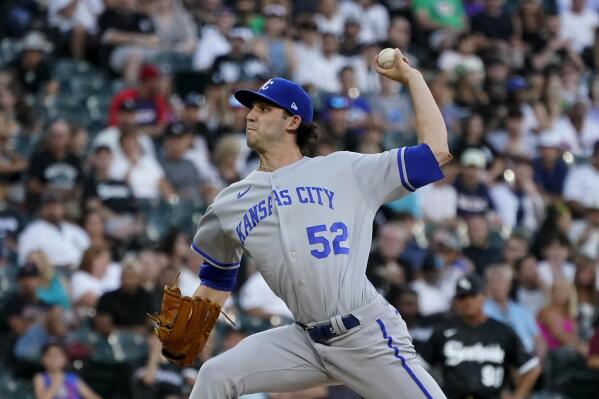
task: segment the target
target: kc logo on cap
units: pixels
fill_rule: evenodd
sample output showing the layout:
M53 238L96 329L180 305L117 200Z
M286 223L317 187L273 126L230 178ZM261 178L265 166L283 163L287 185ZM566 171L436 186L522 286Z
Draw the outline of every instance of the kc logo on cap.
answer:
M244 90L239 90L235 92L234 96L240 103L249 108L252 108L254 101L259 100L266 101L284 109L293 115L297 115L301 117L302 123L308 123L312 122L313 116L313 109L310 97L306 91L298 84L292 81L282 78L277 77L268 80L262 85L258 91Z
M262 91L263 91L269 88L269 86L273 84L274 83L273 79L270 79L262 85L259 90Z

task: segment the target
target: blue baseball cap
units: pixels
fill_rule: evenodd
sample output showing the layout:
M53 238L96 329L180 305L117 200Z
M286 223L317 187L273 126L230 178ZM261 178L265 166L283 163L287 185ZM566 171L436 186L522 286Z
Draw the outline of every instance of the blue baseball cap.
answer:
M346 97L339 95L336 95L329 97L326 102L328 108L333 109L341 109L341 110L349 108L350 104L348 99Z
M506 84L506 88L508 92L524 89L527 87L527 82L522 76L516 75L509 79Z
M273 104L284 109L293 115L297 115L301 117L303 123L310 123L313 119L313 109L310 97L301 86L294 82L283 78L272 78L263 84L258 91L244 90L239 90L234 93L235 98L246 107L251 108L255 100L263 100Z

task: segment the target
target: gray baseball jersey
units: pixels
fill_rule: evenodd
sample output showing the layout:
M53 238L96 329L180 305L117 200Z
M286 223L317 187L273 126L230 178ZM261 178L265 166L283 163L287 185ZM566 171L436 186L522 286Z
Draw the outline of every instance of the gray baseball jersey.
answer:
M295 323L252 335L224 353L209 360L203 365L191 394L190 399L233 399L247 393L268 392L287 392L324 384L344 384L366 399L441 399L445 397L438 385L419 363L405 324L398 311L379 295L364 275L370 250L373 219L378 206L443 177L438 164L428 145L422 144L373 155L339 152L325 157L305 158L270 173L257 171L221 192L200 222L192 247L213 267L228 269L238 267L244 249L254 258L258 268L273 291L286 302L298 323L305 324L330 321L335 337L325 341L315 340L308 330ZM350 330L339 318L350 313L360 323Z
M238 268L244 250L253 258L264 278L274 293L285 301L297 321L305 324L327 320L334 316L346 314L373 301L379 294L365 276L365 271L371 247L372 225L376 211L382 204L400 197L443 176L434 155L426 144L411 147L405 147L378 154L362 154L347 152L337 152L325 157L303 158L273 172L254 171L244 179L222 190L201 220L191 247L215 268Z

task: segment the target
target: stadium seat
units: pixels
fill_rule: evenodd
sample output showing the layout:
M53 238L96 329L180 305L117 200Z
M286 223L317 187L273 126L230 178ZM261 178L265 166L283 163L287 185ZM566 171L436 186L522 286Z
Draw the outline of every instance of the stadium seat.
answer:
M26 381L16 378L6 369L0 367L0 398L34 399L32 384Z
M99 395L104 398L117 399L127 399L131 398L131 380L132 370L131 366L125 363L106 363L94 360L90 360L85 362L80 372L81 378Z
M579 353L566 349L557 349L549 352L545 361L545 370L547 374L548 380L554 391L559 392L564 395L569 399L588 399L596 396L597 390L599 386L599 373L589 370L586 366L586 361Z
M166 52L160 54L151 61L158 66L163 73L172 74L177 72L188 71L192 70L192 60L190 56L184 54L176 53L170 53Z
M18 55L18 45L16 40L8 38L3 38L0 42L0 67L6 65L15 59Z

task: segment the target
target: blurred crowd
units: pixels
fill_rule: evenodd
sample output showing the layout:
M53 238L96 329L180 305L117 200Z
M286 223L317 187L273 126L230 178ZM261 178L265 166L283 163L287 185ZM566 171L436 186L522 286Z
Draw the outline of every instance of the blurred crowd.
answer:
M444 168L445 178L379 210L367 272L370 281L403 314L417 349L426 343L439 321L451 314L457 280L472 273L486 281L484 312L513 327L528 352L538 355L544 367L534 394L539 398L572 398L583 384L599 385L599 270L599 0L7 0L0 3L0 398L56 397L75 390L82 398L187 398L200 366L184 370L164 361L146 315L159 309L163 286L177 278L184 294L191 295L199 284L197 273L201 261L188 250L196 223L219 190L257 168L257 156L245 144L246 109L231 95L238 88L256 88L273 75L297 80L311 95L320 129L313 157L341 150L373 153L417 143L412 105L405 87L376 75L371 60L384 47L398 48L422 71L445 119L454 160ZM238 287L224 308L236 325L221 320L204 355L204 360L227 349L249 334L290 322L291 313L266 285L251 258L244 259ZM359 398L341 387L320 388L296 394L250 395L252 399Z

